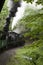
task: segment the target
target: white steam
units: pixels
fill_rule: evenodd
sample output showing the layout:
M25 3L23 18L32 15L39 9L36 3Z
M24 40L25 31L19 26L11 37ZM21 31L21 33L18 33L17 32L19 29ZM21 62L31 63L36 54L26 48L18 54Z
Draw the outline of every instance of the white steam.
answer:
M26 1L23 1L23 0L21 1L21 7L18 7L17 11L16 16L13 18L13 22L12 22L12 30L16 24L16 23L18 23L19 20L25 15L24 13L25 13L26 8L29 8L34 10L39 10L43 8L43 6L41 4L38 5L38 4L36 4L37 0L34 0L34 2L32 4L30 2L28 3ZM9 2L13 0L9 0L8 6L9 5L8 7L10 11L11 8L13 4L13 2ZM13 30L14 31L18 32L20 29L17 28L16 30ZM11 3L9 4L9 3Z
M21 3L21 7L18 7L16 15L13 19L12 25L12 29L14 28L14 24L15 26L18 21L19 20L22 18L25 10L26 4L23 0Z
M18 7L18 12L16 13L16 17L13 18L12 26L12 30L18 21L19 20L24 16L24 12L27 5L29 6L27 7L29 7L36 10L39 9L43 8L43 6L41 4L39 5L36 4L37 0L33 0L35 1L31 4L32 3L26 3L26 1L24 2L23 0L21 3L21 7ZM37 5L37 6L36 7L36 5Z

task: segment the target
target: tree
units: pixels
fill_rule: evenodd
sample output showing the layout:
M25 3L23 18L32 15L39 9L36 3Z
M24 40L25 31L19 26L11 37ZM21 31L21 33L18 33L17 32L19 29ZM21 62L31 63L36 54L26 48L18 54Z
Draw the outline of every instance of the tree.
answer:
M28 32L26 32L25 36L31 36L33 38L39 38L43 39L43 5L40 9L40 4L37 4L39 1L40 0L38 0L36 4L35 5L35 9L34 7L32 8L33 7L29 7L29 3L26 4L28 4L25 9L24 14L24 15L18 22L16 26L16 28L20 28L20 30L23 25L24 30L21 32L28 30L30 31ZM28 2L32 1L34 0L24 0ZM38 7L37 6L39 6L39 10ZM42 3L42 0L41 1ZM31 3L31 5L32 5L32 4Z

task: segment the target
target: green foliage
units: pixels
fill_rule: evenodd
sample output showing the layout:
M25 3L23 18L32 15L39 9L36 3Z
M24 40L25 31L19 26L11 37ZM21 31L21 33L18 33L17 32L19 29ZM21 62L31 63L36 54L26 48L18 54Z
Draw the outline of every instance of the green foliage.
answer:
M38 4L42 4L43 6L43 0L38 0L37 2Z
M38 65L42 65L43 63L43 40L40 40L33 42L33 44L22 47L24 48L19 49L16 51L16 55L14 55L11 57L6 65L15 65L13 64L18 65L36 65L34 64ZM26 57L27 57L27 58L26 59ZM31 58L32 58L32 59L31 60Z
M0 14L0 30L3 30L4 25L6 21L5 20L8 14L7 5L6 5L8 0L6 0L2 10Z
M37 65L42 65L43 63L43 57L40 57L37 62Z
M31 3L35 0L25 0L23 1L31 2Z
M28 20L27 27L28 28L29 27L30 28L30 32L29 33L34 37L39 37L43 35L42 32L43 34L43 15L41 14L33 16L30 17L31 19L32 20ZM29 23L29 21L30 21L30 22Z
M42 65L43 64L43 9L37 10L35 9L34 11L33 9L30 9L27 7L27 9L25 10L24 17L19 21L19 24L16 24L19 25L17 27L19 26L20 27L20 26L24 26L25 30L29 30L29 32L27 32L24 34L25 37L29 36L30 37L30 39L35 39L35 38L38 38L39 40L33 42L32 44L25 46L22 48L18 50L17 50L16 55L12 55L11 58L9 60L6 65ZM2 30L5 23L6 16L8 15L8 10L7 10L7 6L6 6L7 0L6 1L5 5L4 6L0 15L0 30ZM43 4L43 0L38 0L38 2L39 4L42 3ZM32 2L33 0L23 0L28 2ZM2 42L0 41L0 46ZM24 55L25 57L28 57L28 58L24 58ZM29 39L28 39L29 40ZM5 42L5 41L4 41ZM28 59L29 58L29 59ZM31 58L31 59L30 59Z
M18 22L17 27L19 26L19 27L24 26L24 27L27 30L30 30L24 34L25 38L27 36L31 37L30 37L35 39L35 38L43 39L43 13L42 13L42 10L35 11L35 10L30 10L30 12L28 13L29 10L25 12L24 17ZM28 15L26 15L28 13ZM32 11L32 12L31 12ZM27 13L26 12L27 12Z
M14 2L18 2L20 0L14 0Z
M37 0L37 2L35 3L42 4L43 6L43 0ZM31 3L35 0L25 0L23 1L31 2Z

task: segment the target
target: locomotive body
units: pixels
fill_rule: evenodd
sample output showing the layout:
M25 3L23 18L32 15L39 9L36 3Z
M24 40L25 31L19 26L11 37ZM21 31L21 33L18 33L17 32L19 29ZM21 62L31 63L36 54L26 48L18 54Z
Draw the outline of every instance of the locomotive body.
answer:
M9 29L10 21L12 17L14 17L17 11L17 8L21 6L20 2L21 4L21 0L17 0L17 2L13 2L13 0L9 0L12 1L9 3L12 3L12 7L10 6L9 14L8 15L6 19L6 22L4 26L3 31L0 31L0 49L4 48L8 48L13 47L25 45L23 44L25 43L24 36L15 32L10 32ZM3 2L2 4L4 4Z
M8 34L7 34L5 39L3 38L1 38L1 36L3 32L1 32L0 35L0 49L5 47L6 48L15 47L19 46L23 46L25 43L24 36L20 34L13 32L8 32Z

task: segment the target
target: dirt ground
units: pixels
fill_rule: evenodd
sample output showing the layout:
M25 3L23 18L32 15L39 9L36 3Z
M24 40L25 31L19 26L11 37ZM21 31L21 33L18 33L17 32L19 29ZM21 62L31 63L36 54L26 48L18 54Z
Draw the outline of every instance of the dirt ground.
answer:
M16 54L16 50L17 50L23 47L22 45L22 47L12 48L7 50L0 54L0 65L6 65L9 60L9 59L11 56ZM25 43L26 46L28 43ZM31 43L30 41L29 44Z
M0 65L6 65L6 64L9 60L9 59L11 56L16 54L16 50L22 47L16 47L18 48L13 48L9 50L5 51L4 52L0 54Z

